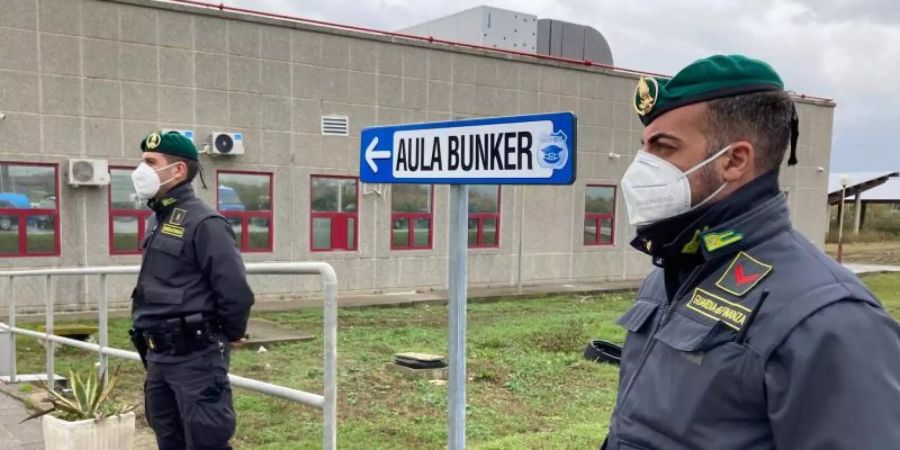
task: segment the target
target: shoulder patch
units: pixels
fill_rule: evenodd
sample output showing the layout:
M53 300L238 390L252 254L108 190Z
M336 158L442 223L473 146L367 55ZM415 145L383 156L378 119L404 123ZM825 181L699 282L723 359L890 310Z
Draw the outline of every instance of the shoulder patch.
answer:
M175 225L168 223L164 223L161 229L161 233L171 236L179 238L183 238L185 230L183 227Z
M728 231L708 233L703 236L703 242L708 253L730 245L743 239L744 235L742 233L731 230L726 230Z
M182 225L187 214L187 210L179 208L174 208L171 213L169 217L168 223L174 225Z
M686 305L687 308L711 319L719 321L738 332L744 325L751 310L744 306L724 299L700 288L696 288L691 298Z
M740 297L744 295L751 290L772 271L773 266L759 261L744 252L739 252L716 283L717 287L730 294Z

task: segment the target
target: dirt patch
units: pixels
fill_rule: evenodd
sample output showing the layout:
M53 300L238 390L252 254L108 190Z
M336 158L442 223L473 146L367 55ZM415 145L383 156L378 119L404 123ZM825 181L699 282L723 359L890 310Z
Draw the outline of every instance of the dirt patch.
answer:
M882 264L896 264L900 265L900 241L887 241L889 242L861 243L844 244L842 262ZM826 251L829 255L835 258L837 257L837 244L826 244Z

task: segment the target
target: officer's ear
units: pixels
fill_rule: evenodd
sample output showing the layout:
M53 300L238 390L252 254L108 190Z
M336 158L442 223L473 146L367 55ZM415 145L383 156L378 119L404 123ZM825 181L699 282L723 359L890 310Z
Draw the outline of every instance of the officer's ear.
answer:
M188 170L187 163L183 159L179 159L176 164L175 169L174 176L181 180L186 179L188 175Z
M723 180L731 183L748 179L753 177L755 173L755 149L751 143L744 141L732 143L729 151L722 156L726 156L719 159L720 171Z

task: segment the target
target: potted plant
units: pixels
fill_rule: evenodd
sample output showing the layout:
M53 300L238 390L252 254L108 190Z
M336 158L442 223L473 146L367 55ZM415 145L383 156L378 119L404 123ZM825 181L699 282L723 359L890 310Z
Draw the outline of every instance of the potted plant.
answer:
M53 407L36 413L24 420L43 417L43 432L46 450L132 450L134 445L135 425L134 406L113 402L110 396L116 385L118 378L117 374L110 377L109 382L104 382L105 376L98 377L94 370L85 378L70 370L71 395L66 395L51 389L47 389L51 397L48 400Z

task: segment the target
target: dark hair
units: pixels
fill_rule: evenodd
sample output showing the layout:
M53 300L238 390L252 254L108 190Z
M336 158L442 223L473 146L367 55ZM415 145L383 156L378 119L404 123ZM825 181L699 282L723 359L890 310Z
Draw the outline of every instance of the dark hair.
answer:
M706 136L709 142L708 152L712 153L735 141L743 140L751 143L756 151L755 162L760 173L779 169L790 141L793 101L786 91L766 91L713 100L709 101L706 115L707 123Z
M199 171L200 167L199 161L179 156L172 155L168 154L163 154L168 164L173 164L177 162L181 162L185 164L187 169L187 174L185 182L190 183L194 180Z

